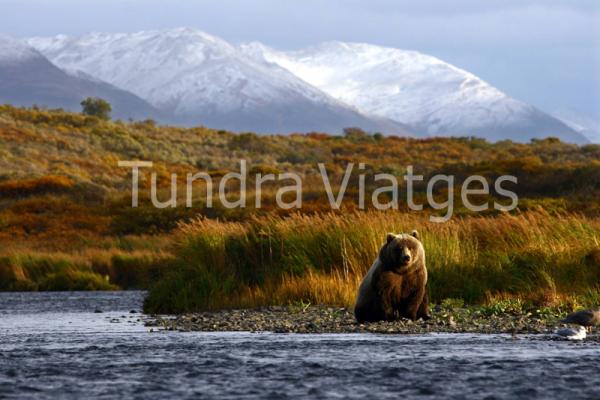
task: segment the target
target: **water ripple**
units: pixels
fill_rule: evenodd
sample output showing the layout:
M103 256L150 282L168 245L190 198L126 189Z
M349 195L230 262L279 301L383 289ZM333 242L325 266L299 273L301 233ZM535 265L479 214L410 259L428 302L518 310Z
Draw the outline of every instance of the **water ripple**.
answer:
M504 335L437 334L408 336L393 335L343 334L304 335L286 334L150 332L138 321L140 314L129 314L129 310L140 310L143 292L119 292L115 293L78 293L0 294L0 398L163 398L361 398L450 398L529 399L536 398L579 399L600 398L600 347L597 342L570 343L540 340L531 336L511 341Z

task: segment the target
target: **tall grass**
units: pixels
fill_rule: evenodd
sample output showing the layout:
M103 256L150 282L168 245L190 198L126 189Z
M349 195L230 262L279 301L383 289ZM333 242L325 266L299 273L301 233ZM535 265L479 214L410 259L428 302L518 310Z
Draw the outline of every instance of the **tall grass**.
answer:
M430 295L434 302L449 298L459 298L468 303L484 303L492 298L517 297L537 303L550 303L566 296L580 295L597 302L600 285L600 220L571 215L551 215L541 210L514 215L456 218L444 224L430 223L426 216L401 213L368 212L345 215L328 214L309 216L255 218L247 222L221 222L202 218L179 226L176 239L177 262L164 278L153 287L145 304L146 310L152 312L181 312L193 310L283 304L301 301L352 306L360 281L374 260L387 232L403 232L419 229L426 250Z
M32 291L41 290L45 291L68 290L106 290L147 288L164 274L164 270L168 267L170 256L164 253L147 252L139 251L127 252L111 250L93 249L74 254L37 252L28 251L24 252L10 252L0 257L0 290L19 291Z

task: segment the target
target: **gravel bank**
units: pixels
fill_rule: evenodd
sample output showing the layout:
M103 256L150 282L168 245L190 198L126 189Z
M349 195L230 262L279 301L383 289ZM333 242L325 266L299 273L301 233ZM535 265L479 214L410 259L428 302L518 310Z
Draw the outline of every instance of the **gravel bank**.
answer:
M370 333L393 334L416 334L432 332L463 333L504 333L527 334L546 334L551 333L562 324L558 322L558 317L552 316L545 318L528 314L520 314L486 315L480 311L470 309L434 310L431 321L412 321L404 319L399 321L358 324L350 310L338 307L313 306L309 307L268 307L256 309L236 310L227 310L186 314L178 316L155 316L145 323L153 329L187 331L234 331L292 333Z

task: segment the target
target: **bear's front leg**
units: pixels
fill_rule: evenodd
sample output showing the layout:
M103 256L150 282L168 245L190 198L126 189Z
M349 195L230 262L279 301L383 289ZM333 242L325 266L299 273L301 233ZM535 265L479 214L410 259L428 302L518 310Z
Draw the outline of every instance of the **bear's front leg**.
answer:
M431 319L431 317L429 311L429 309L428 288L426 286L424 295L420 306L417 313L417 318L422 318L423 320L427 320Z
M385 296L381 298L381 304L383 312L384 319L387 321L395 321L397 318L397 314L392 302L389 296Z
M423 302L425 294L424 290L416 290L408 301L404 312L404 316L412 320L417 320L417 317L421 315L419 313Z
M388 321L393 321L398 319L397 306L396 308L397 299L399 295L397 288L399 286L396 281L398 278L392 273L388 272L376 271L373 277L372 283L374 288L377 292L377 296L382 314L383 318L381 319Z
M406 313L406 317L414 321L417 319L418 308L412 305L408 307Z

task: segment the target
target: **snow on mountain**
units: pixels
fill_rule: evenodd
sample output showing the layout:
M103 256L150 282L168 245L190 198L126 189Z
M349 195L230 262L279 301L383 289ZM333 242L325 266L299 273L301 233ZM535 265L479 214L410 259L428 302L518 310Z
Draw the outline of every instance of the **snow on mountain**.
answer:
M0 64L5 65L11 64L12 65L18 64L41 56L37 51L27 44L4 35L0 35Z
M280 132L322 130L336 132L347 126L359 126L368 130L380 130L390 133L410 135L409 129L401 124L384 118L370 118L303 81L285 69L261 59L250 58L222 39L186 27L164 31L151 31L128 34L95 33L77 38L72 38L62 35L51 38L33 38L27 41L63 69L79 70L136 94L158 108L174 114L181 123L195 123L235 130L255 130L265 132Z
M55 66L37 51L21 41L4 36L0 36L0 104L5 103L21 106L43 105L52 108L63 108L75 111L81 110L80 102L87 97L101 97L109 101L113 107L113 116L121 119L132 118L156 118L159 112L139 97L101 81L79 74L75 75L69 74Z
M241 50L247 55L275 63L287 69L307 82L321 89L335 98L354 106L365 112L390 118L408 124L418 131L434 135L472 135L485 137L491 140L512 139L518 141L526 141L535 137L557 136L569 142L585 143L586 139L560 121L523 102L513 99L474 75L431 56L416 52L359 43L329 42L297 51L285 52L277 51L258 43L250 43L241 46Z
M259 43L251 43L236 47L219 38L193 29L179 28L165 31L151 31L128 34L93 33L82 37L72 38L62 35L51 38L32 38L27 42L64 70L83 72L136 94L158 108L175 116L178 123L205 125L236 130L254 130L263 132L318 131L339 132L344 126L358 126L365 129L407 135L417 132L425 135L458 136L470 135L483 137L493 141L507 139L522 141L556 135L567 142L586 143L587 139L565 123L525 103L512 98L472 74L436 58L418 52L358 43L329 42L299 51L283 52L271 49Z
M600 143L600 121L590 117L581 114L571 109L562 109L552 112L554 116L559 119L572 128L586 137L593 143Z

